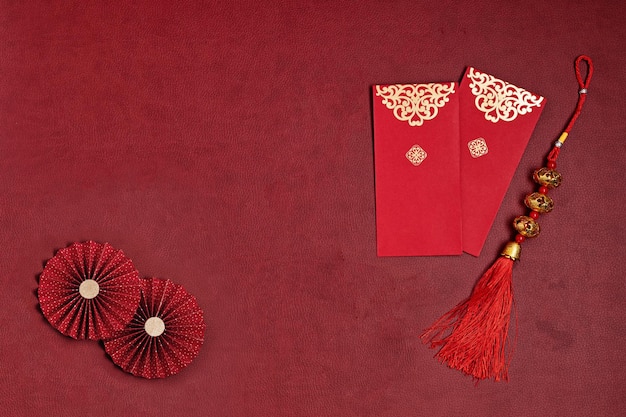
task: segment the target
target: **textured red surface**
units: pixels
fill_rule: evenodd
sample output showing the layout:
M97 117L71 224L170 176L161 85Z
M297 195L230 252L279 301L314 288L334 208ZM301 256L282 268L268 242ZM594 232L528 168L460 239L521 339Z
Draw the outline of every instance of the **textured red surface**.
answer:
M6 416L179 416L262 417L547 416L621 416L626 408L626 321L623 240L625 234L623 169L626 156L624 21L626 6L615 1L581 1L469 2L400 0L392 2L212 2L151 2L0 1L0 306L0 408ZM381 258L376 257L371 92L372 84L460 79L464 67L471 65L547 97L547 103L480 256ZM205 342L194 362L177 375L161 380L146 380L121 372L94 341L73 341L51 328L37 307L37 277L52 251L89 238L124 249L142 275L169 278L196 296L207 323ZM513 270L518 340L507 383L472 383L471 379L438 363L417 338L422 330L466 295L511 235L510 220L525 210L521 199L535 188L529 174L541 164L577 101L573 62L581 52L594 58L595 72L585 107L558 160L565 183L552 193L556 210L540 218L543 235L524 244L522 259Z

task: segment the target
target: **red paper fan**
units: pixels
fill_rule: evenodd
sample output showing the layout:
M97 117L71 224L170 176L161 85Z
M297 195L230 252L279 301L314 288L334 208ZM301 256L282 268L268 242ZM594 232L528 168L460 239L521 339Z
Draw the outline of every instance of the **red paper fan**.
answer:
M76 339L89 339L94 340L109 337L126 326L133 316L139 303L140 297L141 280L131 260L124 255L122 251L116 249L107 243L101 244L91 241L81 243L75 243L66 248L60 250L46 264L39 280L38 297L43 314L52 325L63 334Z
M134 317L125 329L104 342L105 350L116 364L128 373L146 378L164 378L177 373L192 362L197 355L203 343L205 326L202 312L195 298L178 285L169 280L150 278L144 280L140 304Z

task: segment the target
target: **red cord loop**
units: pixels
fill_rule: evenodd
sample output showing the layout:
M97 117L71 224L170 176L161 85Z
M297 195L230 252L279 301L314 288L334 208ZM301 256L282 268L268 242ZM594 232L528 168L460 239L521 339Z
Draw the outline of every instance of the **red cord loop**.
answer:
M575 64L575 68L577 80L582 94L586 94L593 72L593 66L591 58L585 55L581 55L576 59ZM587 73L585 78L583 79L581 71L581 63L584 61L587 65Z
M575 67L576 77L580 88L578 102L575 110L564 132L568 134L571 130L581 111L586 98L587 89L589 86L593 72L593 65L591 60L588 56L582 55L575 60ZM581 71L581 62L585 62L587 66L587 73L585 78L583 79Z
M575 72L579 87L579 94L577 104L575 110L561 136L555 143L555 145L548 156L548 162L555 164L560 151L560 149L580 114L587 95L587 90L589 86L593 72L593 64L591 58L585 55L580 55L575 62ZM586 75L583 79L581 68L581 65L584 61L587 67Z

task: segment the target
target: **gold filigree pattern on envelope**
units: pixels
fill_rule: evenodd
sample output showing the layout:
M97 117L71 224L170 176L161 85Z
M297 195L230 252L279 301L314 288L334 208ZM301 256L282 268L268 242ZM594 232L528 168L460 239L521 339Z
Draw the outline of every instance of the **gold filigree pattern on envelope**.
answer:
M434 119L438 114L439 110L449 101L449 95L454 93L454 83L445 84L435 83L429 83L425 84L408 84L376 85L376 96L382 97L382 102L387 108L391 110L396 118L401 121L406 121L411 126L420 126L426 121Z
M482 138L477 138L468 142L468 146L470 154L473 158L478 158L487 154L488 152L488 147L486 141Z
M427 155L423 148L416 144L409 149L405 155L408 160L415 166L418 166L426 159Z
M475 105L477 109L485 114L485 119L495 123L501 120L508 122L528 113L532 112L532 107L540 107L544 97L537 96L523 89L489 75L470 68L468 72L467 77L472 80L469 86L472 93L475 97Z

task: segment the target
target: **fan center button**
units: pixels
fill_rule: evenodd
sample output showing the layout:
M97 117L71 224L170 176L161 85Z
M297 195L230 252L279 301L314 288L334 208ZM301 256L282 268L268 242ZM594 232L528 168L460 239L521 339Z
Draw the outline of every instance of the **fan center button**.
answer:
M153 337L157 337L161 335L165 330L165 324L161 318L154 316L156 317L151 317L147 319L144 325L145 332L149 335Z
M99 284L95 280L91 279L87 279L82 282L79 287L79 292L82 297L86 299L92 299L96 297L99 293Z

